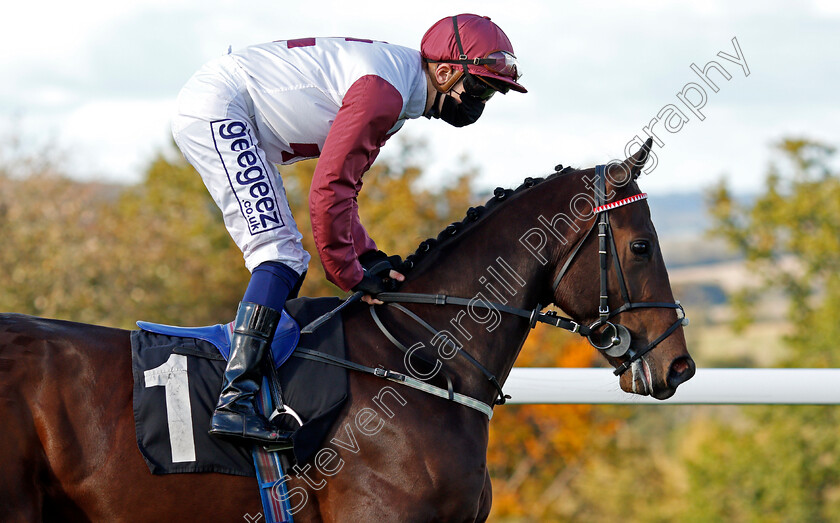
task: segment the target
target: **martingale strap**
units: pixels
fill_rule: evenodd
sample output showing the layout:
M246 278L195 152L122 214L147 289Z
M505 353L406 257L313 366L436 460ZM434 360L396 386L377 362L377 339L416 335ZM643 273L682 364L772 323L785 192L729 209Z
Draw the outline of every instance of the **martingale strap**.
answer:
M379 367L373 368L343 359L319 351L298 347L293 356L301 358L346 368L351 370L368 374L410 387L435 396L455 402L478 411L492 419L493 411L490 406L476 399L457 393L452 393L451 398L449 391L422 382L404 374Z
M455 354L464 358L471 364L481 371L483 374L497 390L498 398L494 404L504 404L511 397L505 395L496 377L456 342L451 340L411 311L400 305L395 303L389 303L388 305L400 311L404 314L408 316L432 334L432 340L437 339L441 339L445 343L452 343L456 348ZM376 324L389 340L401 349L404 353L408 354L409 350L391 333L387 329L379 317L376 312L375 306L371 306L370 309L371 314ZM451 401L453 395L451 380L447 377L450 399Z

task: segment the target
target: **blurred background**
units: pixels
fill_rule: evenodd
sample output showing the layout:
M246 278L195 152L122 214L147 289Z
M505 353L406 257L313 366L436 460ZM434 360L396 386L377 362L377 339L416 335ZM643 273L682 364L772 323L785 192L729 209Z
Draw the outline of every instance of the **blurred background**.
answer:
M441 17L465 11L489 15L508 33L520 59L529 93L495 97L476 126L460 129L422 119L408 123L387 145L366 178L360 201L362 220L383 250L405 256L472 206L484 202L495 186L517 187L525 177L549 174L558 163L584 168L624 156L627 142L655 133L657 166L642 178L674 289L692 321L685 334L699 367L837 367L840 359L840 173L835 148L840 142L836 88L840 75L840 4L829 2L515 2L428 2L408 8L385 2L308 2L305 6L263 1L243 3L142 0L126 5L85 0L71 4L52 2L17 3L6 8L0 72L0 310L128 328L138 319L188 325L229 322L249 277L201 181L170 141L168 128L179 87L205 62L233 48L264 41L320 35L365 37L417 48L424 30ZM840 416L834 407L547 406L500 406L491 425L490 465L494 481L493 521L840 521ZM537 328L529 338L516 365L584 367L604 365L591 348L575 338ZM311 252L307 197L314 161L280 168L290 202ZM303 294L313 296L341 294L324 280L320 265L313 261ZM677 96L692 82L704 90L706 103L696 114ZM708 72L716 92L692 70L715 60L730 76ZM744 68L719 54L743 58ZM687 96L699 106L697 90Z

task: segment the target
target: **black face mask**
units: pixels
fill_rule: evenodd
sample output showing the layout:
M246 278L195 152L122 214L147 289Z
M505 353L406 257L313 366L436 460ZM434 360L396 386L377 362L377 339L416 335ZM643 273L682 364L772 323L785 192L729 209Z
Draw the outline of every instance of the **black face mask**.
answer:
M482 113L485 105L479 98L471 96L465 93L460 94L461 103L458 103L452 96L443 94L438 92L428 116L431 117L439 118L456 127L462 127L473 123L478 120ZM441 96L444 96L442 107L438 113L437 109L438 105Z

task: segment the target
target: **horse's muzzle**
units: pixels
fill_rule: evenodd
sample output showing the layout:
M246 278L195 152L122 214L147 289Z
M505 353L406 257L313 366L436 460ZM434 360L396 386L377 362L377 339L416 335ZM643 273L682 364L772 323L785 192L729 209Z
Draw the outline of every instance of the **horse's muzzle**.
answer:
M693 377L696 371L696 364L690 356L683 356L676 359L671 363L667 378L667 385L671 388L675 389L680 385Z

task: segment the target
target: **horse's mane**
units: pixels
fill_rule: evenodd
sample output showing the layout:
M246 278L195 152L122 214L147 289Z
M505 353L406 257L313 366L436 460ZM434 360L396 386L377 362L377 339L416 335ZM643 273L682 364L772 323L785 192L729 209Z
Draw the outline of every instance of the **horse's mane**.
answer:
M505 189L498 186L494 191L493 196L483 205L476 207L470 207L461 221L451 223L438 234L436 238L429 238L420 243L414 253L406 257L399 269L401 273L406 274L412 270L421 260L442 245L449 243L466 231L472 228L492 211L509 200L513 196L544 182L577 172L575 168L559 165L555 172L545 177L527 177L521 185L515 189Z

